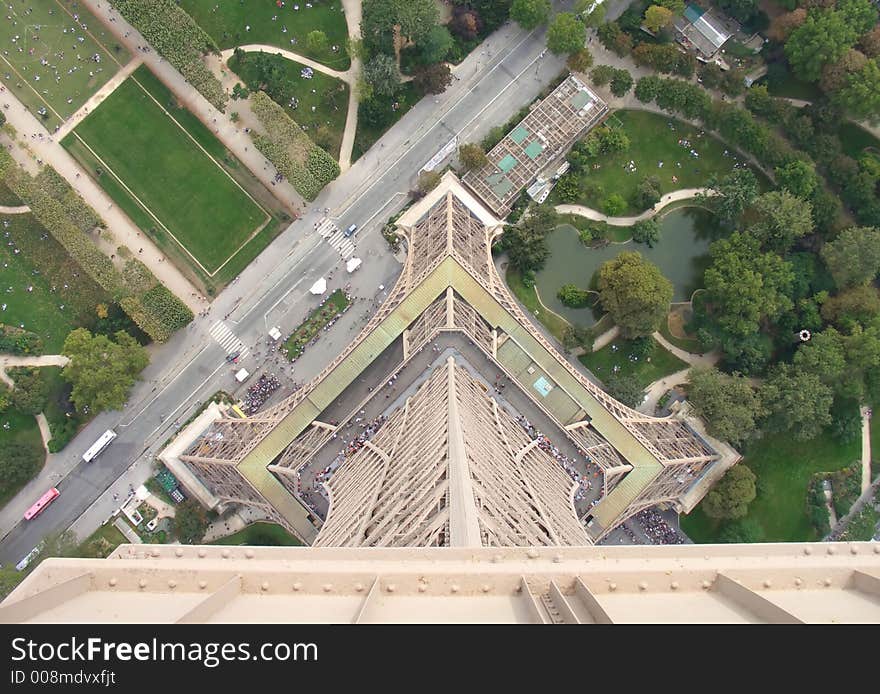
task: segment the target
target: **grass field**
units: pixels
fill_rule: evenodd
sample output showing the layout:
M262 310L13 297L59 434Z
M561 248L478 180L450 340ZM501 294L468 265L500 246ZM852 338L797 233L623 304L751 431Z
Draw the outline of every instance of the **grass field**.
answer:
M249 44L263 44L280 47L313 59L337 70L344 71L350 67L350 61L346 46L348 31L340 0L310 0L311 7L306 7L306 1L286 0L281 8L272 0L237 2L231 0L179 0L178 4L224 49ZM306 35L313 30L323 31L328 39L328 49L321 51L311 51L306 44ZM332 50L333 45L337 47L337 51Z
M19 206L23 204L19 197L3 183L0 183L0 205L7 206Z
M635 202L638 185L645 176L656 176L660 181L660 193L665 194L679 189L705 186L706 179L713 174L723 175L729 173L740 159L730 150L719 140L708 134L700 135L700 129L672 118L645 111L623 110L614 113L630 140L630 146L627 151L608 156L600 156L596 161L600 169L590 169L586 175L587 181L597 184L597 188L578 202L589 207L601 210L603 201L611 194L620 194L627 202L627 208L621 215L636 214L644 209ZM629 161L634 162L635 172L628 169ZM551 193L551 201L555 204L561 202ZM690 154L691 148L699 154L698 159ZM679 144L685 140L689 144Z
M91 327L97 319L96 308L99 303L109 303L110 297L91 281L60 245L45 230L31 214L20 215L0 215L4 243L0 245L0 323L21 327L39 335L43 341L45 354L58 354L69 331L77 327Z
M256 60L267 59L281 73L276 89L267 91L310 136L318 145L324 147L334 158L338 159L347 116L349 88L345 82L315 71L309 80L301 76L303 65L280 56L257 53L243 54L241 61L234 55L228 62L229 69L238 75L251 91L261 88L260 70L255 66Z
M764 530L764 542L799 542L817 540L816 533L806 514L806 494L808 484L813 473L838 470L846 467L860 456L860 440L842 444L827 433L809 441L795 441L788 433L766 436L755 443L745 454L744 461L758 477L758 497L749 507L748 518L755 520ZM681 527L697 543L717 543L722 524L707 517L699 505L691 514L681 517Z
M618 339L607 345L600 350L579 356L578 359L601 380L607 378L614 373L614 367L619 367L617 374L622 376L635 375L638 379L640 385L645 387L659 379L686 368L687 364L655 342L655 348L648 361L643 359L631 361L627 341Z
M128 542L124 535L111 523L108 522L96 531L83 542L79 545L76 556L86 558L105 558L119 545Z
M64 139L61 144L84 162L110 196L164 249L175 244L186 250L196 264L207 274L215 273L270 217L196 142L139 83L140 68ZM99 160L97 167L88 155Z
M280 525L264 522L256 522L236 533L209 543L215 545L240 545L263 546L298 546L302 544L298 539L291 535Z
M508 265L505 275L505 282L510 290L531 316L533 316L561 343L563 342L564 334L570 324L560 316L546 309L540 302L534 287L528 287L523 284L522 277L519 272Z
M874 155L875 157L880 158L880 141L872 134L857 124L850 121L844 121L839 124L838 135L841 141L843 152L849 156L858 159L867 151Z
M37 2L17 0L6 4L0 26L0 66L4 84L38 117L42 117L50 131L76 111L129 60L130 56L94 16L78 3L67 0L41 0ZM41 114L40 109L45 109L45 115Z
M388 106L380 125L374 124L365 112L366 107L363 103L359 105L357 129L353 145L352 158L352 163L365 153L389 129L407 113L422 97L418 92L413 82L407 82L401 86L400 91L394 99L389 99ZM398 107L395 111L391 107L393 103L397 103ZM376 97L384 100L387 97Z

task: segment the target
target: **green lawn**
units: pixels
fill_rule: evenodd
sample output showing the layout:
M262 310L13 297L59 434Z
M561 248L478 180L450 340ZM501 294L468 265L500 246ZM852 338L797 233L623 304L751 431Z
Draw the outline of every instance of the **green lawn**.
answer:
M3 83L40 119L39 109L46 109L42 119L50 131L75 112L129 60L130 56L96 18L80 3L69 0L42 0L38 2L5 3L3 21L0 25L0 43L3 49L0 61ZM74 22L73 13L77 13L80 19ZM92 56L98 56L98 62L93 61Z
M563 318L545 308L540 302L534 287L527 287L523 284L521 273L508 265L505 275L505 280L509 289L530 314L536 318L559 342L563 342L565 330L569 327L569 323Z
M822 92L816 84L799 80L788 70L786 66L782 65L765 78L758 82L767 84L769 94L773 96L799 99L809 101L814 101L822 98Z
M0 244L0 323L18 326L37 334L43 339L45 354L58 354L69 331L77 327L91 327L97 319L96 306L100 303L109 303L109 298L80 268L31 214L19 215L0 215L4 243Z
M690 353L699 354L703 352L702 347L698 339L686 337L678 337L670 332L668 320L662 320L659 331L664 338L673 345Z
M650 362L643 358L636 361L631 360L628 344L625 340L618 339L607 345L598 351L585 354L578 357L581 362L601 380L608 377L614 373L614 368L619 367L618 375L635 375L638 379L641 386L645 387L663 377L687 368L687 364L655 342L655 348L650 357Z
M843 152L847 155L856 159L860 158L867 150L875 156L880 158L880 140L859 125L851 121L842 121L838 129L838 135L841 141Z
M311 340L318 336L327 324L348 308L351 302L340 288L329 295L323 304L313 310L302 324L295 329L285 341L282 350L292 361L303 353Z
M250 0L237 2L233 0L179 0L178 4L224 49L249 44L263 44L280 47L313 59L337 70L344 71L351 67L346 45L348 32L340 0L310 0L311 7L307 7L305 1L285 0L283 7L278 7L274 0ZM312 51L306 45L306 35L313 30L323 31L328 39L328 49L321 51ZM334 44L338 50L332 51Z
M123 534L112 523L108 522L96 531L78 546L76 556L84 558L106 558L114 549L120 545L128 542Z
M236 533L209 543L215 545L240 545L263 546L299 546L303 544L285 530L281 525L265 522L256 522Z
M10 409L0 415L0 447L6 446L14 441L30 445L34 451L35 459L38 464L34 473L35 476L42 467L45 461L45 457L38 426L34 416L21 413ZM0 488L0 507L4 506L33 476L22 483L11 487L4 492Z
M740 159L730 149L728 156L723 155L729 149L724 143L708 134L701 135L701 130L681 121L646 111L624 110L615 112L614 116L621 124L631 143L627 151L608 156L602 156L597 159L598 169L590 168L585 179L599 186L578 202L601 211L603 201L611 194L619 194L626 199L628 206L621 216L642 212L644 207L636 204L637 187L645 176L656 176L660 181L660 192L664 194L680 189L704 186L707 178L713 174L723 175L729 173ZM691 148L700 155L697 159L690 154ZM561 202L551 193L553 205ZM635 171L630 171L629 161L634 163ZM679 143L687 140L689 146Z
M112 198L164 249L177 245L191 254L204 272L213 273L234 254L260 226L270 221L270 216L213 160L194 141L182 127L165 112L137 81L142 68L121 85L61 143L81 160L89 154L103 161L98 176L94 162L84 162Z
M789 434L779 434L762 437L746 452L744 462L757 474L759 494L755 501L750 505L748 517L758 522L764 530L764 542L800 542L817 540L816 533L805 512L807 486L813 473L838 470L846 467L860 456L860 439L842 445L828 433L806 442L794 440ZM697 543L717 543L721 524L706 517L699 505L691 514L681 517L681 527Z
M383 97L375 97L374 101L387 99L387 103L383 101L377 103L387 106L378 118L370 118L367 112L368 107L362 102L359 106L357 128L353 145L352 163L369 150L376 141L414 106L422 97L418 92L413 82L407 82L402 85L397 96L393 98Z
M843 541L868 541L872 540L875 534L878 521L880 521L880 514L874 508L872 504L867 503L857 515L851 519L849 524L840 539Z
M11 190L10 190L6 184L0 182L0 205L7 206L19 206L23 204L20 198Z
M268 59L278 70L281 75L276 89L267 91L312 138L318 145L324 147L334 158L338 159L346 120L349 96L349 86L343 81L315 71L309 80L300 75L304 65L277 55L249 53L243 55L241 61L234 55L228 62L229 69L240 77L250 90L261 89L260 71L255 64L258 59Z

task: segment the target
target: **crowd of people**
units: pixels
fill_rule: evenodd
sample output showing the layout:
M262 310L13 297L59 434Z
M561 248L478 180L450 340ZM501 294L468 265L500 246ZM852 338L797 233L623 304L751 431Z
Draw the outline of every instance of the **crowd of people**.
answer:
M683 544L684 542L677 530L670 526L660 513L653 509L647 509L638 513L635 517L643 529L648 538L655 544Z
M519 415L517 421L529 435L532 439L537 441L537 445L541 450L555 458L572 480L578 483L578 489L575 494L574 501L576 502L584 500L587 494L592 488L594 482L590 478L590 472L594 478L598 478L600 470L596 465L588 461L587 456L584 454L584 464L587 474L583 476L577 468L577 459L568 457L555 446L550 439L530 423L526 417Z
M255 414L260 408L281 385L279 379L273 374L262 374L254 384L249 387L242 401L244 410L246 414L251 415Z

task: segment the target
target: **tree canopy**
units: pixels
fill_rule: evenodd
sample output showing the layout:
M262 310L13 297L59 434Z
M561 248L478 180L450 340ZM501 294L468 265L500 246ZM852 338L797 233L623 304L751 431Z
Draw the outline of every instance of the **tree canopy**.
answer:
M821 256L832 275L838 287L843 288L873 281L880 271L880 229L873 227L852 227L841 232L836 239L826 244L821 251Z
M760 389L761 399L769 413L766 425L768 430L789 433L797 440L809 440L821 433L823 429L832 422L831 407L833 400L833 393L831 387L823 383L818 375L794 368L786 364L778 364Z
M670 24L674 16L672 11L667 8L657 5L651 5L646 10L644 16L644 24L651 32L656 32L664 28Z
M714 210L723 221L728 224L734 223L748 206L752 205L759 193L757 180L750 169L737 169L720 179L713 175L706 181L706 187L712 190L715 194L709 197L705 196L698 196L702 203Z
M551 7L549 0L513 0L510 9L510 17L524 28L529 30L533 29L542 24L546 23L550 15Z
M737 373L730 375L722 373L714 368L693 368L689 375L688 398L694 409L706 422L709 433L736 446L748 441L757 431L759 422L766 413L759 396L746 379Z
M556 214L552 208L545 206L537 206L529 209L529 213L523 216L517 224L507 226L502 238L503 247L507 252L510 264L523 274L536 272L542 268L550 253L544 236L556 226Z
M796 240L810 233L813 229L812 208L809 202L793 195L785 190L773 191L763 194L756 199L752 207L753 221L749 227L749 232L760 240L762 247L781 253L788 251Z
M748 512L748 505L756 498L756 476L750 468L741 463L734 466L722 477L706 495L702 502L703 511L711 518L726 520L735 520L745 517Z
M586 26L571 13L564 12L556 15L551 22L547 31L547 45L550 51L558 55L562 55L574 53L584 47L586 36Z
M176 507L174 521L174 530L178 540L183 544L195 544L200 543L207 529L208 524L207 515L203 507L195 499L187 499Z
M110 409L120 409L126 401L130 388L149 361L146 350L132 337L124 331L115 332L114 341L104 335L93 335L86 329L80 328L73 331L67 336L62 351L70 360L62 371L62 377L72 384L71 400L79 411L99 412Z
M459 146L459 159L466 170L478 169L487 164L488 160L486 153L482 147L477 143L466 143Z
M673 286L662 274L657 266L647 261L638 252L622 252L615 258L604 263L599 270L598 286L601 304L621 331L621 336L626 339L647 336L656 331L667 312L673 295Z

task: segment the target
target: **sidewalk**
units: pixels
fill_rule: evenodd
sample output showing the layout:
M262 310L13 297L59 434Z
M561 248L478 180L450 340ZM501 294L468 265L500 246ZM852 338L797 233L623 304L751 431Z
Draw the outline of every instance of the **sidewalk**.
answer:
M575 214L594 221L604 222L612 226L631 226L637 222L654 216L672 202L695 198L698 194L714 195L715 191L705 188L688 188L671 192L662 196L659 202L649 209L635 216L619 217L611 217L591 208L582 205L572 204L561 204L556 206L555 211L560 214Z
M871 424L870 424L872 412L870 408L861 405L860 410L862 425L861 431L862 435L862 447L861 451L862 471L862 477L861 488L863 493L867 491L871 483L871 461L872 457L871 444Z
M13 382L6 372L6 368L25 367L65 366L69 361L68 357L62 355L26 356L18 356L3 354L0 357L0 380L11 387L15 387Z

